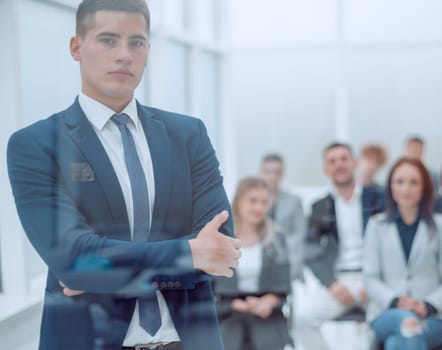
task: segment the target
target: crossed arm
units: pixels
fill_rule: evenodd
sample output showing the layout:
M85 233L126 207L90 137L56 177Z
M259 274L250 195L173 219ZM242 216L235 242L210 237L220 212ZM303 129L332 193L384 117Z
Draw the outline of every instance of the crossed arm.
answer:
M193 288L199 275L195 270L201 270L209 274L231 276L232 270L238 264L240 241L220 233L220 226L227 220L228 214L212 212L211 220L204 225L199 218L193 226L198 229L186 238L146 243L124 241L108 238L108 232L96 232L68 192L61 178L58 161L43 139L39 137L28 128L13 134L8 145L8 170L18 212L24 229L33 246L49 267L51 273L69 289L101 293L116 293L143 273L153 278L158 275L171 276L176 280L180 280L179 288ZM214 152L208 154L201 154L201 160L195 159L195 171L204 177L204 160L209 164L217 164ZM201 192L223 192L221 181L214 187L199 188ZM150 279L141 287L152 288ZM202 201L201 197L193 202L200 206ZM207 136L202 135L203 142L209 142ZM194 179L201 182L211 183L205 179ZM208 208L205 217L211 212ZM198 169L198 162L203 164Z

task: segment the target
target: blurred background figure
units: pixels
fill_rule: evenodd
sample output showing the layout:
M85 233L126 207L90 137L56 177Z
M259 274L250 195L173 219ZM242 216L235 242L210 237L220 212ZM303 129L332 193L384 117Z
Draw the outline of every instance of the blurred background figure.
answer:
M376 144L368 144L361 148L361 153L358 162L358 170L357 168L359 182L364 186L372 186L374 185L379 186L376 180L376 176L381 168L386 164L387 160L387 152L383 146Z
M305 277L305 285L296 296L296 333L303 346L308 350L326 350L328 347L321 331L322 325L326 322L334 319L358 307L364 307L366 296L363 286L362 273L362 259L363 235L366 224L370 216L383 211L384 207L384 194L375 186L362 186L356 182L355 175L356 163L350 146L344 143L334 142L325 147L323 153L323 161L324 171L331 181L330 191L326 196L313 204L307 231L305 259L307 267Z
M236 235L242 242L242 256L238 267L233 278L220 277L215 279L215 293L217 297L217 307L224 344L226 350L281 350L292 344L289 334L287 318L283 315L282 308L291 290L290 275L290 267L285 239L286 235L275 231L272 221L267 217L270 204L269 190L265 182L259 178L244 178L238 185L232 205Z
M438 349L442 342L442 217L432 215L433 190L430 176L426 168L419 159L403 158L395 163L388 176L386 212L370 219L367 229L364 250L364 277L368 298L367 319L371 324L377 339L384 343L384 350L408 349L417 350Z
M269 189L270 197L270 209L268 213L269 216L282 232L286 234L286 241L287 239L291 266L291 276L292 280L300 278L302 274L303 254L303 243L305 235L305 221L301 198L295 194L281 188L281 183L284 173L284 159L278 154L272 153L264 156L262 160L259 175L260 178L265 181Z
M414 135L407 138L405 146L405 156L410 158L417 159L424 163L425 142L423 138L419 136ZM433 186L434 194L436 196L440 195L440 173L433 169L427 168L430 175Z

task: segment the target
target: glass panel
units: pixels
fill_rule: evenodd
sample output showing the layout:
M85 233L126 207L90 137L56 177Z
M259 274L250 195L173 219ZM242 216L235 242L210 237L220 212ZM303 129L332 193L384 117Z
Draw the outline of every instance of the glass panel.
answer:
M194 73L195 81L194 102L195 100L195 112L197 116L203 118L214 146L216 148L219 138L219 134L220 104L220 57L210 52L199 52L196 58L197 62L196 64L197 68Z
M387 51L363 52L349 54L346 61L346 74L349 86L350 96L351 133L353 142L357 148L368 142L378 142L384 144L390 153L389 157L390 163L404 153L404 139L412 134L421 135L426 141L426 152L425 157L427 165L433 169L439 170L442 162L440 154L442 147L442 140L440 136L440 115L442 115L442 72L439 67L442 59L442 49L399 51L391 49Z
M346 36L350 41L355 42L365 41L370 42L374 41L378 42L419 41L440 41L442 38L442 22L439 17L442 12L442 2L438 0L414 1L392 0L387 1L383 0L359 1L345 0L345 18Z
M216 13L217 9L213 0L192 0L192 9L191 16L192 14L191 26L192 30L196 37L207 40L212 40L217 38L219 33L219 13Z
M292 185L301 186L314 186L327 183L322 171L322 160L321 155L323 147L334 139L335 131L335 68L329 63L335 61L335 56L330 54L289 52L258 54L238 54L232 60L230 88L229 94L233 97L232 108L237 119L236 130L237 163L238 175L241 177L249 175L254 171L258 171L258 166L263 153L278 152L285 158L287 166L285 179Z
M190 102L189 59L190 49L188 46L175 41L161 41L156 36L152 36L151 41L151 47L148 67L146 71L147 93L147 100L150 105L169 110L182 113L188 113Z
M164 4L165 16L165 23L167 26L169 28L180 31L184 30L188 28L188 18L189 4L184 0L161 0Z
M58 110L64 109L73 102L74 97L80 90L80 81L77 64L69 54L69 40L74 32L74 17L73 12L61 7L57 7L34 1L21 1L18 6L18 31L20 79L21 116L20 127L48 116ZM25 241L26 271L28 280L46 271L45 265L30 244ZM51 38L49 41L44 38Z
M336 0L320 0L298 1L276 0L272 1L264 0L242 0L240 1L230 1L230 7L229 20L231 24L230 32L234 34L231 39L236 45L255 45L261 47L265 45L277 46L285 46L293 44L332 43L336 37Z

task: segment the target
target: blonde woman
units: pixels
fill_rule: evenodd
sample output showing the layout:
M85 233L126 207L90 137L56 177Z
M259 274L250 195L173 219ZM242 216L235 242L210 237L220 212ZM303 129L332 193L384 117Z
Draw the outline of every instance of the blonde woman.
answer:
M239 184L232 205L236 235L242 242L242 256L238 267L233 278L229 279L221 277L215 280L215 290L217 297L218 314L224 343L226 350L278 350L291 343L287 322L281 310L287 296L290 292L290 269L287 248L283 234L277 232L267 216L270 205L269 200L269 191L265 182L260 179L251 177L243 179Z

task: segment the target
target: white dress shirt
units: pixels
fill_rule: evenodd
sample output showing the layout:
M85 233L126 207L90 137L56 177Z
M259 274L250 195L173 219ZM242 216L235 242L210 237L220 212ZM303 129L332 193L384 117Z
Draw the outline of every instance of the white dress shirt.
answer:
M79 97L79 101L81 108L92 125L109 158L119 182L125 200L132 238L133 236L133 204L130 179L126 168L124 156L124 150L121 135L117 125L110 118L116 113L106 106L80 92ZM158 300L161 314L162 324L160 328L155 335L151 335L139 326L138 301L124 341L124 346L134 346L135 344L166 343L179 341L179 337L174 326L166 303L161 293L157 291ZM138 117L136 101L132 99L122 112L128 115L130 120L127 126L131 133L135 143L137 151L147 182L149 197L149 205L150 211L148 214L152 220L152 215L155 197L155 187L153 167L149 146L141 123Z
M237 268L238 280L238 289L243 292L248 292L253 293L259 291L259 280L261 272L263 259L262 258L262 252L263 248L261 242L260 242L252 246L244 246L240 249L242 254Z
M356 184L352 196L349 200L346 200L340 196L336 189L332 189L332 196L334 197L337 226L337 230L339 238L339 248L336 266L336 271L357 270L361 269L362 265L363 230L362 211L362 187L358 184Z

